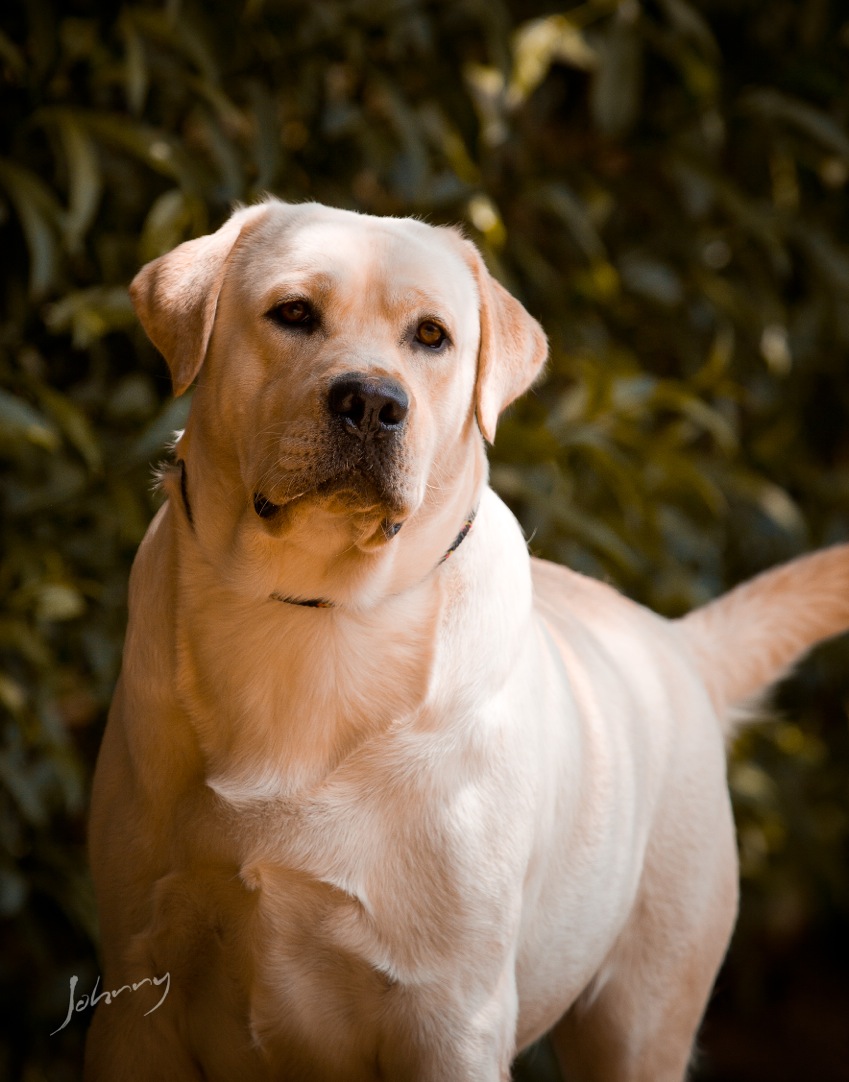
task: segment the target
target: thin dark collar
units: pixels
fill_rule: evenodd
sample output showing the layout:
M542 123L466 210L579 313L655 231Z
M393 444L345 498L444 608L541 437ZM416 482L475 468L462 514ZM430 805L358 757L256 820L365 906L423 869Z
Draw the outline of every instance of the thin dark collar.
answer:
M329 609L337 607L334 602L323 598L301 598L275 593L270 594L271 599L288 604L303 607L318 609ZM470 512L464 523L462 528L448 549L434 566L439 567L455 552L469 534L477 514L477 507Z
M180 459L176 461L180 469L180 489L186 515L190 526L194 529L194 521L191 506L188 495L187 479L185 461Z
M322 598L301 598L285 595L275 592L270 595L271 599L288 604L307 608L322 609L336 608L336 604L332 601ZM436 567L441 566L459 547L468 535L474 522L478 509L476 508L470 512L458 534L450 546L437 563ZM185 462L180 458L176 463L180 469L180 491L185 511L190 527L194 528L194 522L188 493Z

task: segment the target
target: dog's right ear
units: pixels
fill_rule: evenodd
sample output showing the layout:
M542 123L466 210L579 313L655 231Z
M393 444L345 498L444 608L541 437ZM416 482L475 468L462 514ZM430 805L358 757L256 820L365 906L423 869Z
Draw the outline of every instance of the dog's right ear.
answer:
M215 233L183 243L175 249L145 265L138 273L129 287L131 299L144 329L169 366L175 395L179 396L188 389L203 363L214 323L219 295L230 254L242 232L267 213L269 205L262 204L238 210Z

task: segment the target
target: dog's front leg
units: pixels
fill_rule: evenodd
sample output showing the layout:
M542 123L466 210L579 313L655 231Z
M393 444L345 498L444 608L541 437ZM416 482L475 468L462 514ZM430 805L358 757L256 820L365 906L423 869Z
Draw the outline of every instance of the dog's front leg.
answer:
M300 983L298 995L261 1013L255 1010L252 1029L272 1078L291 1082L485 1082L508 1082L514 1053L517 1000L512 965L494 990L483 990L470 981L468 971L446 969L422 982L393 981L348 958L342 967L333 966L333 980L325 984L312 964L310 983ZM474 968L475 958L467 952L457 963Z
M87 1039L84 1076L86 1082L158 1082L167 1078L171 1082L204 1082L205 1076L178 1034L177 1028L167 1016L157 1020L154 1013L144 1017L145 1005L140 1005L138 999L123 993L124 998L98 1005Z
M376 1078L422 1082L509 1082L510 1066L515 1054L515 1032L517 1012L517 998L512 963L502 976L499 986L490 995L459 994L447 1003L445 987L431 989L425 997L419 990L399 993L396 1008L400 1020L397 1028L384 1039L379 1058L381 1072Z

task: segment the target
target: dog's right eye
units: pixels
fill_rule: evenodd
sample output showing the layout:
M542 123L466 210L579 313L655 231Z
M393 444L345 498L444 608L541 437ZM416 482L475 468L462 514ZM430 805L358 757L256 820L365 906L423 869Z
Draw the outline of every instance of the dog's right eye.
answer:
M312 307L308 301L299 299L294 299L274 306L267 314L268 318L283 326L303 328L311 327L315 322L315 317Z

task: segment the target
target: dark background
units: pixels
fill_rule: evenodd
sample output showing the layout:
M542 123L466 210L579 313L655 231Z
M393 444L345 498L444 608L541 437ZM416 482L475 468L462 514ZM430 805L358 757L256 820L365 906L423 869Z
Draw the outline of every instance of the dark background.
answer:
M88 990L97 974L95 917L83 850L88 783L121 653L128 567L154 506L149 472L185 414L186 401L172 402L165 365L144 339L129 305L125 287L141 263L221 223L233 202L263 194L466 225L496 274L546 326L553 349L548 378L502 424L493 457L493 483L520 516L534 551L603 577L664 613L677 614L770 563L849 535L849 215L849 11L835 0L598 0L578 4L500 0L251 0L215 3L6 0L0 17L0 449L3 547L0 584L0 1078L59 1081L78 1078L87 1014L50 1038L66 1014L71 974ZM743 899L738 930L701 1038L699 1080L733 1082L849 1079L849 684L846 642L824 646L776 696L772 720L741 738L729 770L740 835ZM551 1078L542 1047L516 1070L524 1080Z

